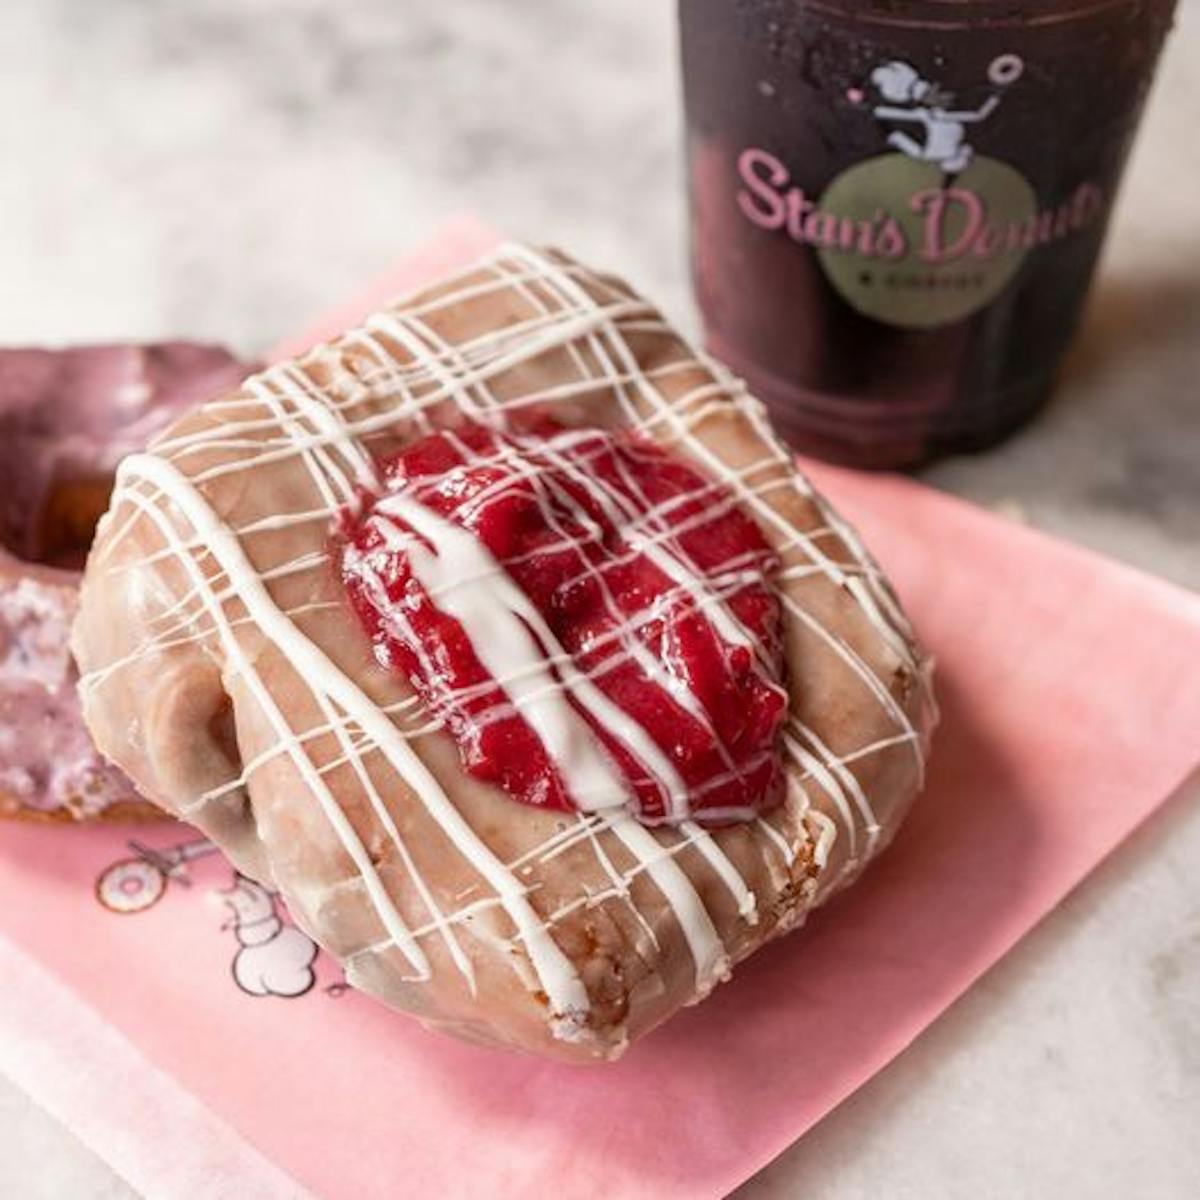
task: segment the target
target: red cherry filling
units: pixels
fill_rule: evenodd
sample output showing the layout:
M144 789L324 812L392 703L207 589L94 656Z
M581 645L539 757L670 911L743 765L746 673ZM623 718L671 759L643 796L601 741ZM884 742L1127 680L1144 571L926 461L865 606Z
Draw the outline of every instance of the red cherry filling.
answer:
M712 825L751 817L781 800L783 780L777 737L786 714L779 601L766 579L778 564L757 526L739 509L730 492L641 438L591 429L517 434L468 425L428 435L383 464L384 491L342 518L341 569L348 594L381 664L405 674L422 700L455 738L465 769L522 802L567 811L624 806L646 824L694 818Z

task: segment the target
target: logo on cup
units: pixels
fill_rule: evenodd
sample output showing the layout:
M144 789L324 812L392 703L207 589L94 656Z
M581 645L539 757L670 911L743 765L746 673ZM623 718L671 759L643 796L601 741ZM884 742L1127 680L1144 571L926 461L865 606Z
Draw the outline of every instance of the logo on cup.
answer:
M874 68L866 84L848 87L844 97L854 107L867 109L885 132L890 152L857 163L834 178L819 197L811 197L793 183L788 166L768 150L750 147L737 156L738 204L746 219L764 230L785 232L793 241L812 247L832 285L855 310L888 324L914 328L932 328L964 318L994 299L1016 274L1029 251L1069 236L1091 224L1104 208L1104 196L1095 184L1083 183L1065 201L1041 210L1031 185L1015 167L977 152L974 129L985 124L1001 104L1004 91L1022 79L1025 62L1015 54L1000 54L988 66L987 79L992 91L975 107L959 105L954 96L906 62L893 59Z

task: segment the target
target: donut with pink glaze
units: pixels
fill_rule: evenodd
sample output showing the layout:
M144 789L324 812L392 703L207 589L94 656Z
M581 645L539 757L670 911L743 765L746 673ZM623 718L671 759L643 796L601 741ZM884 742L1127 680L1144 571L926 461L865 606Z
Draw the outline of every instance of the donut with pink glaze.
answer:
M117 464L193 404L238 382L247 369L222 347L175 342L143 346L101 345L55 350L25 348L0 351L0 631L0 816L47 820L130 819L159 815L141 798L125 774L100 756L83 724L76 689L78 676L69 651L69 630L76 611L80 575L97 522L107 505Z

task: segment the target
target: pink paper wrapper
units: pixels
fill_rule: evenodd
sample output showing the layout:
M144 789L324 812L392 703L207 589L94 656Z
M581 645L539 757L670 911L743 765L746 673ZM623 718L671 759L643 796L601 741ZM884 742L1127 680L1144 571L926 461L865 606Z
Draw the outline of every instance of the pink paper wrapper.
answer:
M0 1065L143 1191L157 1196L494 1197L715 1198L739 1185L904 1048L1180 784L1197 762L1200 694L1186 665L1200 660L1200 599L905 480L812 466L812 474L873 546L937 657L944 724L937 738L929 786L891 849L857 886L794 935L760 953L706 1003L682 1014L610 1067L568 1068L458 1045L341 988L339 971L284 922L263 949L238 925L268 901L235 884L229 865L211 853L171 867L196 836L179 825L137 830L136 837L168 858L132 854L129 830L5 827L0 849ZM459 220L358 302L285 348L289 353L359 317L370 305L464 262L495 240L488 229ZM162 891L142 912L117 915L98 900L134 907Z

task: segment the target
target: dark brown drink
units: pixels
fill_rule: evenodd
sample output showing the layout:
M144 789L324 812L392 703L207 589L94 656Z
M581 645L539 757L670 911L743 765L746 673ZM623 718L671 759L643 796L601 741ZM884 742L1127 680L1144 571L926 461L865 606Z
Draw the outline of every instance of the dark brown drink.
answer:
M835 460L869 466L907 466L940 453L984 448L1015 428L1045 400L1080 313L1124 165L1176 0L680 0L691 197L694 276L710 349L730 363L769 404L779 428L801 448Z

